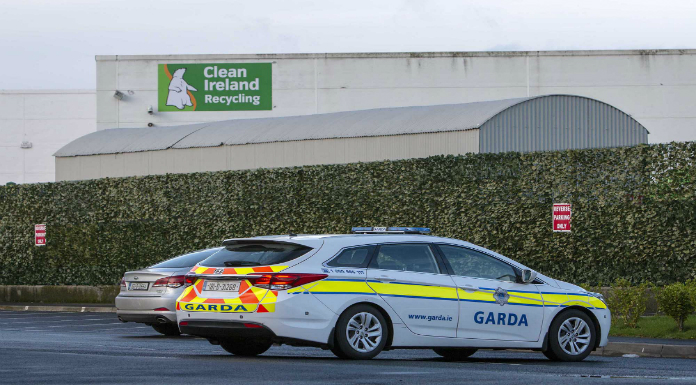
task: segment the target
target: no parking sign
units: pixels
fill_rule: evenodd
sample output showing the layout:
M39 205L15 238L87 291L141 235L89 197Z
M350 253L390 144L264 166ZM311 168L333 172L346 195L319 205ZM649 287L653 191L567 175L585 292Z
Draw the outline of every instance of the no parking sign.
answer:
M46 224L36 224L35 227L35 246L42 246L46 245Z
M559 203L557 204L553 204L553 211L552 215L553 229L554 232L571 232L571 204L567 203Z

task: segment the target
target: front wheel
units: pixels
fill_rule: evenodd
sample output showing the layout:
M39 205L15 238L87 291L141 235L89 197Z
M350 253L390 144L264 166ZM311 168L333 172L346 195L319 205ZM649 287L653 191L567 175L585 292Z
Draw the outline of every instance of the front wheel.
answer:
M552 323L549 332L548 350L545 354L548 358L559 361L574 362L581 361L587 357L593 350L596 342L596 333L595 324L589 316L580 310L573 309L562 312Z
M154 324L152 326L154 330L166 336L178 336L181 334L179 330L177 325L173 324Z
M381 313L373 307L368 305L357 305L347 310L340 316L336 326L336 345L332 350L339 358L358 359L371 359L380 353L384 348L387 342L389 330L385 319Z
M471 348L434 348L434 352L443 357L449 361L460 361L465 359L469 357L475 353L479 349Z
M240 356L250 357L259 355L267 351L272 345L272 341L268 340L242 339L236 339L234 340L230 340L220 341L220 346L229 353Z

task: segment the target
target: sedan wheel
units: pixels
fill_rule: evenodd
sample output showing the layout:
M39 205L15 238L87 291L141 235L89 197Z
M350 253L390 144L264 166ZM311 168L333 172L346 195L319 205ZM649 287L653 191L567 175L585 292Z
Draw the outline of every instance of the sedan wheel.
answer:
M153 324L152 326L154 330L164 335L169 336L177 336L181 334L176 324Z

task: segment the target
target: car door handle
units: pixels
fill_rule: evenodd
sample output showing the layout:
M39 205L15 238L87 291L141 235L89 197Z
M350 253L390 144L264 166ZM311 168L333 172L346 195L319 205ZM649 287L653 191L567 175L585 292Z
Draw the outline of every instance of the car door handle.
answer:
M478 291L478 288L477 288L472 285L463 285L462 288L466 291Z
M382 275L377 278L377 280L384 282L391 282L396 280L396 279L386 276Z

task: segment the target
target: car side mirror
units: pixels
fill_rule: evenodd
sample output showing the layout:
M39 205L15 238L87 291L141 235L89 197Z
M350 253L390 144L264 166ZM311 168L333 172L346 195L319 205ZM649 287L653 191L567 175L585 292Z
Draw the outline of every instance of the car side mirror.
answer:
M522 283L526 283L525 284L533 282L536 278L537 276L537 272L533 270L527 269L523 269L521 275L521 279Z

